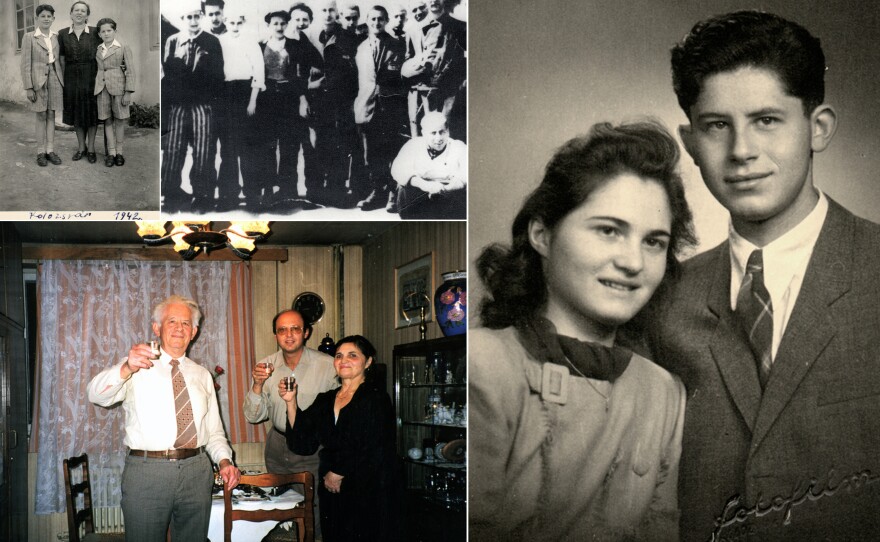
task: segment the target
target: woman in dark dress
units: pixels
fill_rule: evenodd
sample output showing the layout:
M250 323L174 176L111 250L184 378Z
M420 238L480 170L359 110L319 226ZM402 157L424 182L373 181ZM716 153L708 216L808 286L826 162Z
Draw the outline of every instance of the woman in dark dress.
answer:
M77 1L71 7L70 13L72 22L71 27L60 30L58 34L60 54L64 71L63 123L74 126L78 142L78 149L72 158L75 162L87 156L89 163L95 163L97 159L94 149L97 124L97 102L94 93L94 86L97 73L96 53L98 47L102 42L95 27L88 27L87 22L91 7L85 2Z
M366 372L374 361L376 350L364 337L356 335L343 338L336 345L334 365L342 384L340 388L320 394L306 411L298 410L296 403L296 385L292 391L285 390L283 381L279 386L279 394L287 402L288 422L286 433L288 447L297 454L314 454L321 445L318 490L321 514L321 526L324 542L375 541L397 541L397 461L395 451L395 422L391 400L386 392L366 380Z

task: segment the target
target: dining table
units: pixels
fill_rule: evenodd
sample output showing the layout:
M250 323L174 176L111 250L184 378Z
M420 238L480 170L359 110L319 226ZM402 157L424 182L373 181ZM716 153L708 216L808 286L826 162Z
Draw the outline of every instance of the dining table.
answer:
M233 509L242 510L273 509L291 509L304 500L304 496L292 488L278 495L273 494L273 488L261 488L266 495L256 495L249 491L237 489L233 490L232 505ZM262 540L279 522L273 520L257 522L239 520L232 522L232 541L251 542ZM224 516L225 512L223 495L222 490L213 496L208 535L210 542L224 542Z

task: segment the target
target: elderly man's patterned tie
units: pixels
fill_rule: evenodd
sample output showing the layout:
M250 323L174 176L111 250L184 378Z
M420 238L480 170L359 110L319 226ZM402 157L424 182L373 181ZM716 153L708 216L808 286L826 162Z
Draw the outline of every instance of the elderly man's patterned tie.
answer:
M180 362L176 359L172 359L170 363L171 367L173 390L175 401L177 428L177 436L174 447L178 449L183 448L197 448L197 434L194 422L194 418L189 395L184 378L178 367Z
M764 283L762 250L755 250L750 255L747 263L746 270L740 290L738 294L736 314L744 331L748 336L751 348L757 361L758 374L762 389L766 386L772 363L773 311L771 299Z

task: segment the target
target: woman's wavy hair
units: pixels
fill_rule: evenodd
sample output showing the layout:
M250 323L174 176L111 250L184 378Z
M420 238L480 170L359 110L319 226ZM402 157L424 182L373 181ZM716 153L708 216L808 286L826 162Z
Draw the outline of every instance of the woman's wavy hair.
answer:
M671 236L667 257L665 281L678 275L679 265L677 257L685 248L696 244L691 212L686 200L683 185L677 170L680 153L676 142L661 124L651 121L614 126L609 123L595 124L587 135L575 137L558 149L548 164L541 184L529 195L512 224L512 243L510 247L495 243L485 248L477 260L478 273L490 295L482 301L480 309L482 325L491 328L503 328L533 317L547 302L547 289L541 257L529 243L529 224L538 220L552 231L570 213L586 201L594 191L619 174L628 173L654 180L660 184L668 196L672 217Z

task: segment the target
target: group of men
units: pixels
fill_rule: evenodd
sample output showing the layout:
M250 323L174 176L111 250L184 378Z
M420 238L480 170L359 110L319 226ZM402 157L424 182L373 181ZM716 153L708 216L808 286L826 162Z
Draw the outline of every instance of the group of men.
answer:
M227 39L231 33L239 36L245 16L227 9L224 0L188 1L192 4L182 8L180 31L166 38L163 48L163 143L162 178L163 212L222 212L243 209L255 213L284 213L304 207L319 206L371 210L383 208L404 218L465 218L466 158L459 152L443 152L451 140L458 149L466 138L466 23L448 14L444 0L402 0L410 5L377 6L364 15L356 3L316 0L293 4L285 35L299 41L305 53L294 61L304 90L299 115L279 127L276 111L261 111L258 94L267 92L262 76L242 74L242 61L223 62L232 50L250 45ZM369 18L377 7L385 15L378 33L389 35L394 55L375 52L368 68L358 60L358 50L371 43L370 31L360 19ZM408 165L406 178L392 178L390 167L407 140L417 141L422 154L429 155L428 164L414 170ZM280 165L274 163L275 152L257 153L267 131L282 131L295 146L286 165L283 151ZM410 123L380 131L382 98L388 92L394 93ZM439 145L425 137L424 117L432 111L443 115L428 117L428 132L443 132ZM189 173L190 195L181 176L189 147L192 151L192 167ZM305 194L298 192L297 161L301 145ZM356 102L366 104L367 115L356 114ZM252 164L256 155L267 156L266 163ZM219 174L216 165L218 143L220 158ZM264 61L258 53L251 64Z
M208 530L214 477L211 462L217 464L226 488L232 489L239 483L240 472L232 462L233 454L223 428L211 372L186 356L190 344L198 332L201 312L195 300L173 295L156 306L152 315L152 329L161 344L158 354L147 344L135 344L122 361L107 368L92 379L88 387L90 401L106 408L121 402L126 417L124 445L128 448L122 485L122 506L126 524L126 540L158 542L165 540L170 527L172 540L206 540ZM277 392L280 378L293 375L298 383L300 408L308 408L318 394L338 387L332 356L305 347L312 328L296 310L284 310L273 319L273 331L280 350L260 361L253 371L253 386L244 403L245 418L251 423L272 422L265 451L266 471L274 473L311 472L317 478L318 456L300 456L287 449L284 433L286 422L286 405Z

